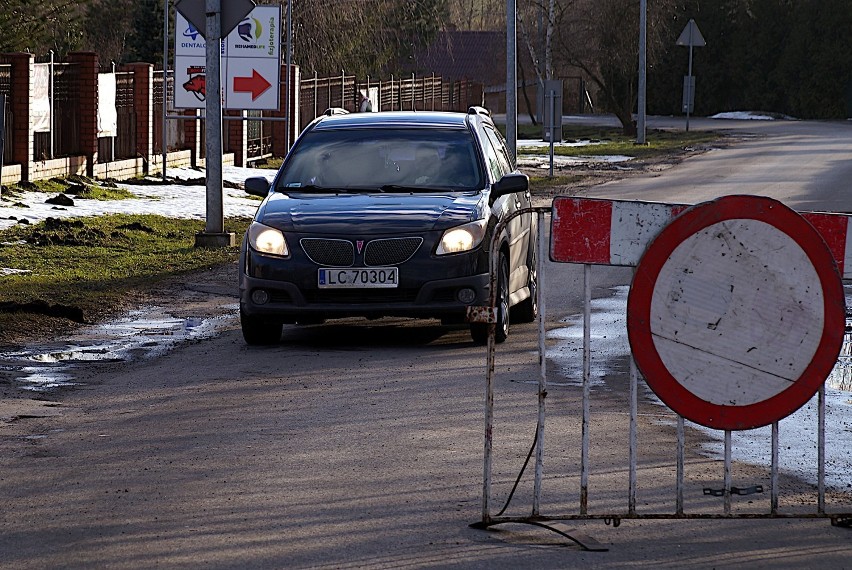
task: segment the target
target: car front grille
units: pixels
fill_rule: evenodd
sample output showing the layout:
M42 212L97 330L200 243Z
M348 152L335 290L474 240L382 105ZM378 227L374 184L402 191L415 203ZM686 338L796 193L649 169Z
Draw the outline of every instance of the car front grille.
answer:
M407 237L401 238L379 239L368 242L364 252L364 264L367 266L389 266L402 264L413 256L423 242L423 238L419 237Z
M322 266L337 267L348 267L354 265L354 246L351 241L338 239L312 238L304 238L299 241L305 253L314 263Z
M363 260L364 266L390 266L399 265L410 259L417 251L423 242L423 238L419 237L377 239L370 241L364 246ZM355 247L352 241L340 239L314 238L304 238L299 241L303 250L310 260L320 266L333 267L349 267L355 265Z

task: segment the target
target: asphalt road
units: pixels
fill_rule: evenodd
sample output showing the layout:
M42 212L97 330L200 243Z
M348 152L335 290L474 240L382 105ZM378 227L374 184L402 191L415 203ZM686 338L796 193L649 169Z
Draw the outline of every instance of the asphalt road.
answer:
M162 357L130 364L104 364L85 373L79 386L50 398L57 402L0 426L0 568L642 568L649 567L852 568L852 530L831 526L826 519L726 520L625 520L617 529L598 520L570 524L604 544L608 552L586 552L554 533L520 524L483 531L468 526L481 518L485 351L471 344L465 328L447 329L424 322L356 320L310 327L286 327L280 346L247 347L234 323L216 338L188 343ZM737 123L725 127L753 134L728 149L708 152L652 178L634 178L593 188L588 195L692 203L728 193L755 193L774 196L797 208L852 210L847 188L852 154L852 126L845 123ZM532 442L536 419L537 337L535 325L513 326L509 341L499 347L496 370L495 502L502 507ZM618 371L593 391L590 512L626 511L626 363L613 363ZM580 388L568 384L551 362L542 514L578 512ZM640 409L639 512L674 512L674 415L643 399ZM545 286L549 329L559 325L559 318L580 311L582 267L548 263ZM693 512L720 511L722 500L703 496L703 486L721 486L722 466L697 453L702 434L688 433L687 502ZM816 493L803 482L783 477L782 510L812 509ZM630 269L596 267L593 271L594 296L609 296L611 286L629 283ZM235 299L235 267L189 288L207 291L218 285L216 303ZM529 515L533 475L527 471L506 514ZM767 483L767 474L761 469L736 464L734 484ZM758 495L735 499L736 512L766 511L768 498ZM830 493L829 509L852 511L852 494Z

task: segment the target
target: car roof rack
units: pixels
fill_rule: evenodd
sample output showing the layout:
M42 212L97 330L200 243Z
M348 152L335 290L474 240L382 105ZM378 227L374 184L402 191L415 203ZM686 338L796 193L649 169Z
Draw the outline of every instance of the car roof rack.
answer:
M326 116L341 115L349 113L349 111L343 108L337 107L332 107L325 110L322 114Z
M480 106L470 106L468 110L468 114L477 114L486 116L490 117L491 115L489 110L484 107Z

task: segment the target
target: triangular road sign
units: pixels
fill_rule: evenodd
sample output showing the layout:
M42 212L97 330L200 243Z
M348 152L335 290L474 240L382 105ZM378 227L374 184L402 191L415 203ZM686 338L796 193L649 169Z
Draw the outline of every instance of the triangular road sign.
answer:
M675 45L683 46L704 47L706 43L694 20L695 19L690 19L688 23L679 37Z

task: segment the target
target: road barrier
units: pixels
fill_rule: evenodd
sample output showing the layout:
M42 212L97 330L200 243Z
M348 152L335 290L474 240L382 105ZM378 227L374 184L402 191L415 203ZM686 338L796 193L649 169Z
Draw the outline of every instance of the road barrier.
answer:
M535 469L531 514L519 517L492 515L494 408L496 261L500 230L491 245L491 305L477 312L481 320L491 323L487 350L482 519L470 526L485 529L504 523L521 523L547 528L590 550L607 550L595 540L560 527L559 521L599 519L617 527L623 519L716 519L825 518L839 526L852 526L852 512L827 512L825 480L825 380L837 361L844 335L845 301L841 278L852 278L852 216L826 213L797 213L773 199L751 196L728 196L696 206L583 198L557 198L550 208L532 208L513 213L503 224L520 215L538 215L538 321L539 343L538 413L535 443L506 502L507 507L535 450ZM544 285L544 216L551 213L550 261L580 264L584 266L582 417L578 512L546 515L541 510L547 387ZM591 397L591 265L627 266L635 268L627 306L627 330L631 348L629 379L629 418L626 508L596 513L589 508ZM639 371L651 389L677 416L676 482L673 512L646 512L637 509L638 438L637 431ZM817 393L817 499L814 511L779 509L779 421L809 401ZM723 488L703 488L703 495L723 498L721 512L698 512L685 506L685 419L724 432ZM732 485L732 432L771 425L770 501L767 513L733 509L733 497L763 492L762 485L739 487Z

